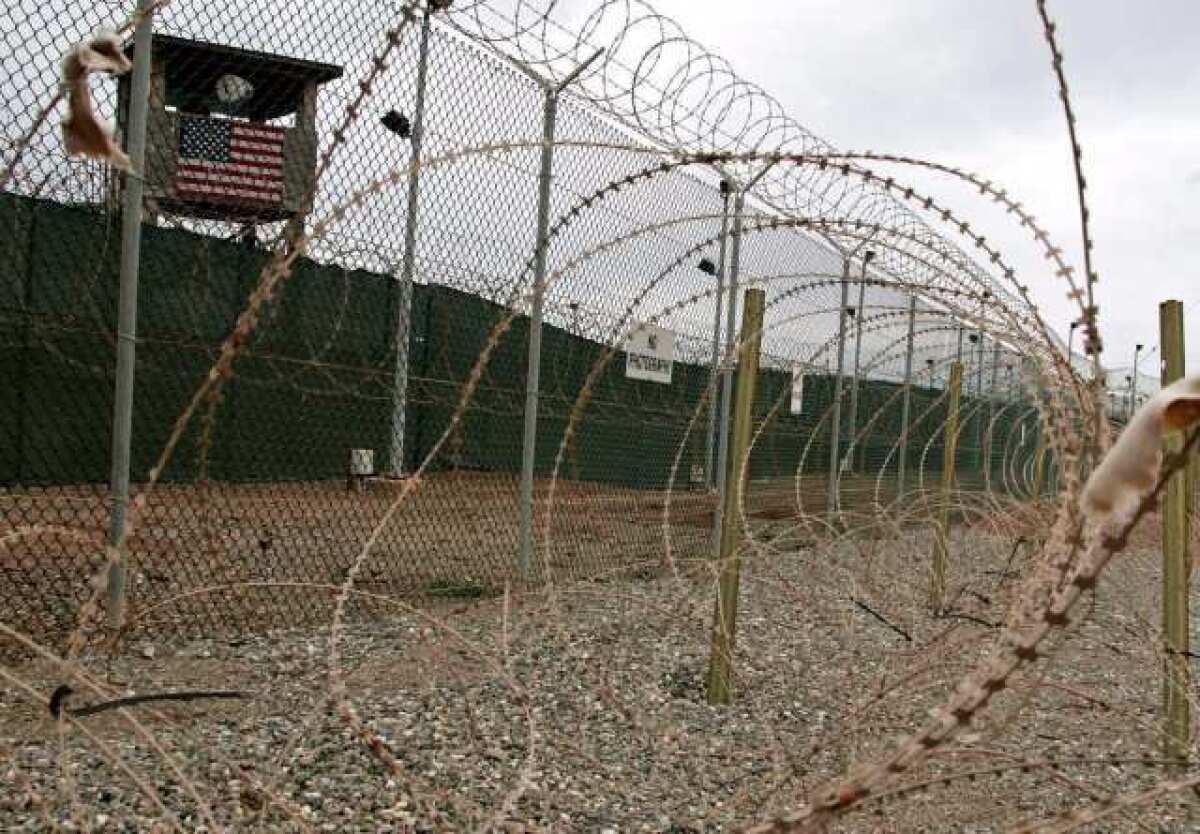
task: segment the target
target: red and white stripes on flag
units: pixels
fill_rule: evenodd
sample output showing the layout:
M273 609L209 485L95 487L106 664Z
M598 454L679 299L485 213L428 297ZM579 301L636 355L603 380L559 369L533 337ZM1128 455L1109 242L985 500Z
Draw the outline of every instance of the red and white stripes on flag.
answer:
M283 150L285 129L266 125L246 123L211 117L180 116L175 188L179 198L189 200L279 205L283 198Z

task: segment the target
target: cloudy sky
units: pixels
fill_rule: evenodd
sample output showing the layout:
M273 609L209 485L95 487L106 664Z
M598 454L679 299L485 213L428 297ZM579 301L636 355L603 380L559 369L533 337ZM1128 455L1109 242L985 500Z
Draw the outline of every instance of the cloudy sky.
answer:
M990 175L1031 209L1075 264L1082 264L1078 216L1064 123L1034 0L770 0L733 4L716 0L657 0L656 7L677 20L689 35L725 57L742 76L763 86L803 125L842 149L887 151L940 160ZM1196 56L1200 6L1195 0L1051 0L1050 11L1057 21L1084 150L1096 242L1095 255L1106 366L1127 371L1136 341L1152 350L1158 341L1158 301L1174 298L1186 303L1190 370L1200 372L1200 273L1190 255L1200 244L1200 118L1200 63ZM1061 283L1051 275L1029 238L967 191L923 176L912 180L944 197L997 241L1034 291L1048 320L1063 334L1074 315ZM1139 370L1157 375L1158 352Z

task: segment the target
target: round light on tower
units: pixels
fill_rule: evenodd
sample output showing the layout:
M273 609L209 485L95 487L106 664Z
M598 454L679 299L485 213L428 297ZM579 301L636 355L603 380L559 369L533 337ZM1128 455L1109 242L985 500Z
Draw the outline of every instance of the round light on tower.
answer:
M223 104L232 105L246 101L253 93L253 86L245 79L239 76L231 74L224 74L218 78L215 88L216 97Z

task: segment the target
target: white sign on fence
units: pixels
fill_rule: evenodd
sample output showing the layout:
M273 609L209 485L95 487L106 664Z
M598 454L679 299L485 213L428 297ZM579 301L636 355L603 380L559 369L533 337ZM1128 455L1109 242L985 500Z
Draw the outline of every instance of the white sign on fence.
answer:
M374 459L374 449L350 449L350 474L358 476L371 476L375 474Z
M803 409L803 399L804 373L802 365L794 365L792 369L792 376L790 406L790 413L793 415L801 414Z
M675 334L671 331L651 324L640 324L626 340L625 349L627 356L626 377L664 384L671 384L672 376Z

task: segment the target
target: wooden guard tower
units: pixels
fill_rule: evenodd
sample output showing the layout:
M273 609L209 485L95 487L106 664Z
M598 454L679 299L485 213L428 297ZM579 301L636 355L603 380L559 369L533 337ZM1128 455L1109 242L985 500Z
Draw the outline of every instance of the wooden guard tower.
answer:
M153 35L145 175L147 218L153 223L159 212L234 223L244 228L271 222L287 221L290 233L299 232L311 207L317 155L317 99L320 86L343 75L342 67L164 35ZM120 78L118 124L128 111L129 74ZM132 40L125 49L132 55Z

